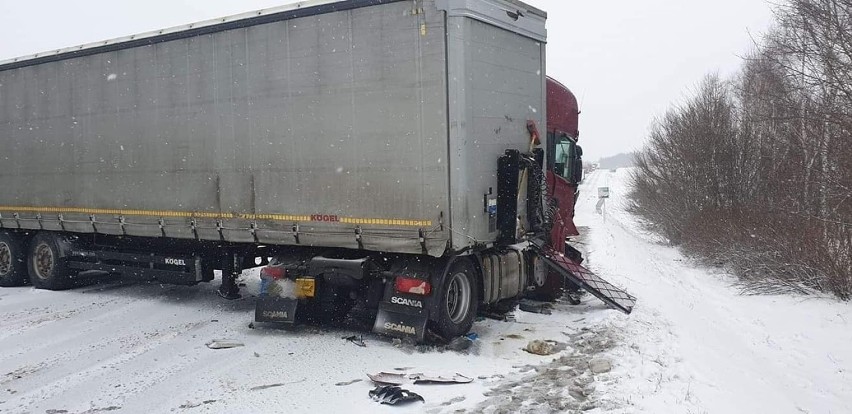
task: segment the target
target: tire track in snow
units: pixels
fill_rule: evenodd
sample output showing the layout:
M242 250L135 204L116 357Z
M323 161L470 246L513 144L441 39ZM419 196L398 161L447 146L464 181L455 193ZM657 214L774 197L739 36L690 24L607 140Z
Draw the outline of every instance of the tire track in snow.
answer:
M167 348L169 344L180 337L188 335L210 322L198 322L157 332L142 333L143 340L130 348L121 350L116 354L108 355L101 359L90 356L76 358L77 364L66 365L64 370L69 373L58 377L55 375L45 376L53 379L43 383L39 377L29 379L40 385L18 393L6 401L4 405L9 406L15 405L21 409L28 409L60 403L52 401L77 389L89 389L92 383L106 376L108 382L122 384L127 383L127 367L135 360L152 352L154 361L159 358L168 359L174 363L152 365L140 364L150 375L135 375L131 377L130 386L117 392L109 391L99 394L97 399L119 399L128 394L136 393L141 388L155 384L171 374L178 372L192 362L191 358L172 356L165 352L160 352L160 348ZM113 338L109 341L121 340L119 338ZM109 390L109 388L99 388L103 390Z
M67 389L75 384L85 384L89 388L90 379L99 377L88 373L111 368L132 367L133 356L145 354L149 348L168 343L171 339L178 338L193 342L196 338L186 339L186 335L190 335L225 312L242 311L243 304L216 304L219 298L209 292L212 288L192 290L170 289L164 290L156 286L142 285L128 291L122 292L113 297L101 292L91 296L77 291L50 293L67 298L60 306L73 311L74 317L51 325L43 324L2 342L4 348L14 351L3 354L0 365L0 380L5 384L0 391L0 401L8 398L7 405L16 401L28 401L21 406L56 395L69 395ZM111 382L101 388L110 391L104 394L117 395ZM165 359L170 352L154 352L155 358ZM151 386L137 381L138 385L120 390L126 393L132 388ZM92 308L93 299L96 303L110 304L103 309ZM152 378L167 376L170 369L155 374ZM124 376L113 376L112 382L122 383ZM35 295L33 300L44 301L44 295ZM166 366L181 367L180 360ZM149 368L155 364L139 364ZM79 305L75 310L70 305L74 303ZM200 301L203 306L193 306ZM140 378L146 376L142 371Z

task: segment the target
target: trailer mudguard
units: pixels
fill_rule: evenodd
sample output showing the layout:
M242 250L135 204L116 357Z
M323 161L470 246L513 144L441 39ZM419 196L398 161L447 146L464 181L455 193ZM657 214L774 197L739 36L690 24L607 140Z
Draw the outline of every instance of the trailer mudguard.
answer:
M386 274L385 279L385 289L383 299L379 305L379 310L373 330L374 332L390 336L404 338L411 338L418 342L423 341L430 316L436 314L439 301L435 298L435 292L441 284L453 260L437 259L426 257L420 257L415 260L401 260L396 262ZM397 276L419 279L430 282L433 291L428 295L417 295L397 292L394 281Z
M385 302L379 304L379 311L373 328L373 332L389 336L403 338L409 338L418 343L424 341L429 312L426 309Z

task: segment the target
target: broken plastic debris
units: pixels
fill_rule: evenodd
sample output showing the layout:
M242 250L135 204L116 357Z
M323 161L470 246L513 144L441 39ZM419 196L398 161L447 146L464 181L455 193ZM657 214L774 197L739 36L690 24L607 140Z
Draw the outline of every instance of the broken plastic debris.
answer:
M409 375L409 378L412 379L415 384L423 384L427 383L436 384L462 384L471 383L473 379L457 373L453 377L433 376L429 376L422 374L413 374Z
M369 391L369 395L372 400L382 404L391 405L404 404L414 402L416 401L425 402L422 396L407 390L401 388L397 386L379 386L373 390Z
M464 384L472 382L474 379L457 373L453 377L437 376L431 376L420 373L412 374L406 374L382 372L376 374L366 374L376 384L401 385L410 383L417 384Z
M354 335L346 337L342 337L342 339L346 340L360 347L366 347L366 343L363 340L363 335L358 336Z
M246 346L242 343L234 340L230 340L224 339L226 340L214 340L207 343L206 346L211 349L227 349Z
M402 374L383 372L376 374L367 374L368 377L374 382L378 384L382 384L401 385L409 382L407 374Z

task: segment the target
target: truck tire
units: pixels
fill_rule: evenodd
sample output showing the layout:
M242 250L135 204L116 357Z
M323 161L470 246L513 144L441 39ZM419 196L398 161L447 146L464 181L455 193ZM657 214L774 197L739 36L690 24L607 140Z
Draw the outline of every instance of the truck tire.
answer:
M26 261L26 253L25 244L22 238L15 234L4 231L0 231L0 287L16 287L25 285L28 280Z
M475 270L467 260L457 260L450 268L442 284L439 288L436 296L439 301L436 318L432 322L433 331L445 339L449 340L468 333L476 316L479 300L477 280Z
M61 236L55 233L45 232L40 232L31 240L27 264L29 279L33 286L38 289L57 290L67 289L73 287L72 272L68 265L67 257L69 252L68 242Z

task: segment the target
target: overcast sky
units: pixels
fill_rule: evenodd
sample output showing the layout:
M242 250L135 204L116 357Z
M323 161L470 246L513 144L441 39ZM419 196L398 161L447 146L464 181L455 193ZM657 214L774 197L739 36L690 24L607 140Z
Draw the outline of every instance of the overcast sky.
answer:
M752 39L767 29L771 21L771 7L763 0L629 0L597 1L529 0L530 4L549 12L548 73L571 88L581 102L581 140L588 159L595 160L601 157L640 148L653 117L662 113L673 102L680 100L708 71L728 75L737 71L741 58L753 45ZM294 2L287 0L141 0L117 2L113 0L0 0L0 60L198 21Z

